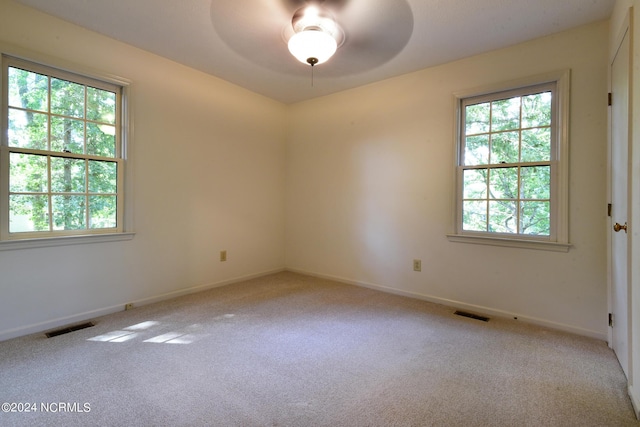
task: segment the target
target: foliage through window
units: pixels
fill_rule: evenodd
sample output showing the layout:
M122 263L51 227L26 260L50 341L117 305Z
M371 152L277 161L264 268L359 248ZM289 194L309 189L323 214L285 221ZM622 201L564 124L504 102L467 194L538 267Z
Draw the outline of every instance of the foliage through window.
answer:
M459 111L458 172L457 235L542 240L554 242L565 240L558 237L558 228L565 229L560 213L560 174L558 169L561 165L560 156L559 108L557 82L553 81L542 84L476 96L461 98Z
M122 192L121 109L122 95L120 86L84 77L11 58L4 57L3 61L4 105L4 131L2 167L7 170L2 174L3 200L1 216L3 221L3 237L9 239L114 232L122 231Z

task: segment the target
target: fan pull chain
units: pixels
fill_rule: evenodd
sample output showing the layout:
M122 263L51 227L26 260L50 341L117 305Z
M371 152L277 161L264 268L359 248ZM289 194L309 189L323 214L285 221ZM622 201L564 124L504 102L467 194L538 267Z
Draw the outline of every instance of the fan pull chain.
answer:
M314 84L314 73L313 68L314 70L314 65L318 63L318 59L314 57L311 57L307 58L306 62L311 65L311 85L313 88Z

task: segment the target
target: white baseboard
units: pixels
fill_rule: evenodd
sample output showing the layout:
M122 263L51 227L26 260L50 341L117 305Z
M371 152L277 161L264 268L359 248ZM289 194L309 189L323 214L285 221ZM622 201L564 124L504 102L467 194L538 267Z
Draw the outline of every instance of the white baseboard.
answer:
M203 291L236 283L284 271L284 267L277 269L266 271L233 278L218 282L202 285L200 285L184 289L173 291L156 296L142 299L130 302L135 306L141 306L158 302L178 297ZM123 308L124 304L120 306Z
M137 307L174 298L223 286L283 271L285 270L282 268L233 278L213 283L191 287L133 301L127 301L113 306L105 307L90 311L75 314L8 330L0 331L0 342L10 339L41 332L68 325L92 319L98 317L122 311L124 311L125 304L130 303Z
M45 331L117 312L124 310L125 303L132 303L136 306L141 306L239 282L283 271L288 271L338 281L344 283L368 288L388 293L419 299L452 307L471 311L481 314L509 318L517 317L519 321L538 325L607 341L607 334L575 327L573 326L505 311L432 296L418 293L405 291L380 285L363 282L340 277L291 268L281 268L233 278L217 282L174 291L134 301L127 301L116 305L76 314L8 330L0 331L0 341ZM634 408L639 408L634 401Z
M442 298L429 295L395 289L385 286L358 281L345 278L292 268L287 268L286 271L332 280L344 283L368 288L384 292L423 300L447 306L458 309L462 309L472 311L478 314L488 315L513 319L527 323L533 324L597 339L607 342L607 333L585 329L565 324L506 311Z
M41 322L0 332L0 342L10 339L28 335L84 321L94 318L110 314L123 310L124 305L118 305L116 306L106 307L94 310L54 319Z
M628 394L630 398L636 418L640 420L640 400L638 399L640 396L637 395L633 387L629 385L628 390Z

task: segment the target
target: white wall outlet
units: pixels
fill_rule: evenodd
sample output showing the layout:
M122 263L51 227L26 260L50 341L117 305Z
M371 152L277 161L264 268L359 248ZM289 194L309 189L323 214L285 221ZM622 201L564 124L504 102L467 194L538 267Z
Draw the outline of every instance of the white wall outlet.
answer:
M226 250L222 250L221 252L220 250L220 261L223 262L227 261L227 252Z
M413 270L416 271L420 272L421 270L421 260L417 259L414 259L413 262Z

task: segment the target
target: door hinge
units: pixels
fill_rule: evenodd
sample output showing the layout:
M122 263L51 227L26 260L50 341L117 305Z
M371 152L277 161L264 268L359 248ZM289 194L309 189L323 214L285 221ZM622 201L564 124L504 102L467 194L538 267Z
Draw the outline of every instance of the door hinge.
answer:
M611 106L612 104L612 94L610 91L608 94L608 106Z
M613 317L612 313L608 313L608 321L609 327L613 327Z
M610 202L607 207L607 213L608 217L611 217L612 213L612 205Z

